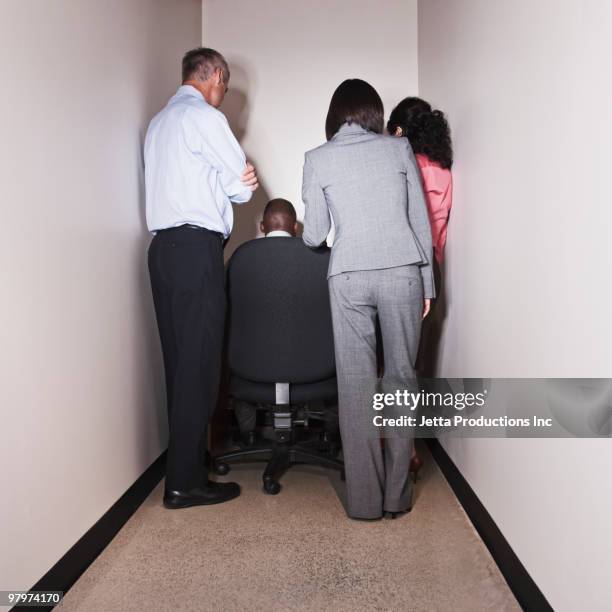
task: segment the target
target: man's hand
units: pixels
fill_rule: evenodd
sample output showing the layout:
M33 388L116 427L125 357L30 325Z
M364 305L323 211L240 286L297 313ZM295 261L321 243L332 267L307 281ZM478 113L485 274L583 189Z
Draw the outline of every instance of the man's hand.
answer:
M425 318L428 314L430 310L431 304L431 300L430 298L426 298L425 300L424 298L424 306L423 310L422 319L426 319Z
M247 186L254 192L259 186L258 182L258 178L254 166L249 162L247 162L246 167L241 177L241 181Z

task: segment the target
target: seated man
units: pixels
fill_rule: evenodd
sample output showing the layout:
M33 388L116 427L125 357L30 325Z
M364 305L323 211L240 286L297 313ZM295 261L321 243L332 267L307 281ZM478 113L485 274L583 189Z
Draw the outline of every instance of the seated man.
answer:
M287 200L279 198L269 201L265 208L262 220L259 227L265 238L282 237L295 237L297 232L297 215L294 206ZM235 400L233 406L238 425L243 442L247 445L253 445L255 438L256 416L256 408L252 404L239 400Z
M260 227L261 232L268 238L281 237L296 237L298 227L297 216L294 206L287 200L278 198L269 201L265 208ZM236 418L243 443L249 447L255 443L255 433L257 416L256 407L252 404L239 400L234 400L233 405ZM329 424L326 420L325 430L328 434L337 432L337 410L331 411ZM327 434L324 439L328 438Z

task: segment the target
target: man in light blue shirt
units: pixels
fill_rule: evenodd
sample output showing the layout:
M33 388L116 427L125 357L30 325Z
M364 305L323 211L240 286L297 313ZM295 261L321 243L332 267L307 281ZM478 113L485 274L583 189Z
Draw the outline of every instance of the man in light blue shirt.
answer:
M196 78L197 73L189 76L164 108L151 121L145 140L145 173L147 226L152 232L185 224L194 224L223 234L225 238L229 237L233 224L232 202L239 204L247 203L258 183L252 165L247 165L245 155L233 134L223 113L218 110L226 91L229 72L225 76L223 67L219 67L207 81Z
M230 74L227 63L221 54L211 49L199 48L188 52L183 59L183 83L164 109L154 117L149 126L144 145L147 226L154 236L149 249L148 260L153 296L162 346L166 382L169 434L164 502L168 509L225 502L240 494L238 484L211 482L203 465L206 427L215 407L218 388L225 313L223 246L232 231L233 221L232 202L239 204L247 203L258 184L255 168L248 163L224 116L218 109L227 91Z

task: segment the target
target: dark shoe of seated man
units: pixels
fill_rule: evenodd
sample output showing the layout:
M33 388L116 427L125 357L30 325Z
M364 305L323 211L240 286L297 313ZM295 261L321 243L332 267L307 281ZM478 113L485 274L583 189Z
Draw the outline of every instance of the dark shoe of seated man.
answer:
M257 413L255 405L244 401L233 399L233 405L234 413L238 426L242 443L244 446L253 446L255 442L255 432L257 420Z
M238 484L233 482L223 483L208 480L207 484L201 486L187 491L165 491L163 505L168 509L176 509L202 505L211 505L225 502L240 496L240 488Z

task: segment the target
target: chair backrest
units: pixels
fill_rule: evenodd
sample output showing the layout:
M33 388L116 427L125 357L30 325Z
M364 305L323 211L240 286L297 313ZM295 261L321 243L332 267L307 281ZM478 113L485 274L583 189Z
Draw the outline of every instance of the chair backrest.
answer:
M256 382L271 382L308 383L329 379L335 375L333 336L329 296L326 276L329 262L329 248L312 250L305 246L300 238L276 237L251 240L238 248L230 259L227 278L229 303L228 314L229 337L228 356L230 371L242 378Z

